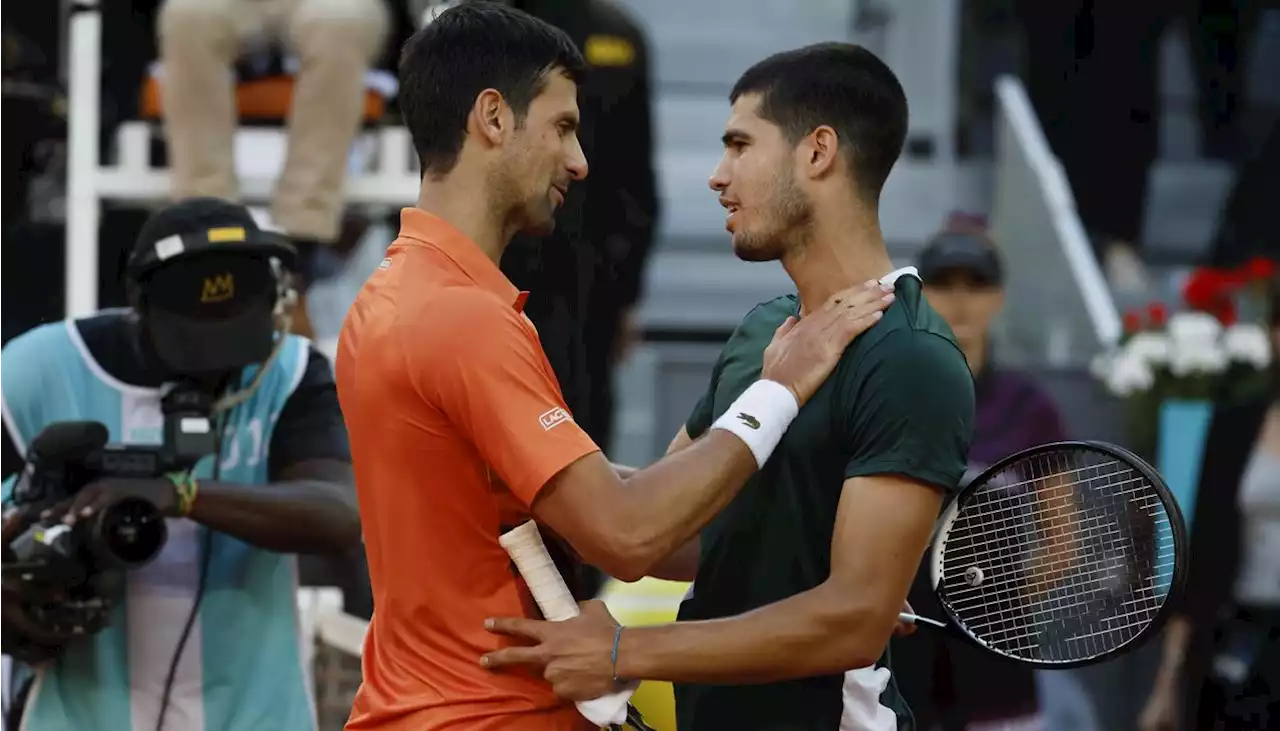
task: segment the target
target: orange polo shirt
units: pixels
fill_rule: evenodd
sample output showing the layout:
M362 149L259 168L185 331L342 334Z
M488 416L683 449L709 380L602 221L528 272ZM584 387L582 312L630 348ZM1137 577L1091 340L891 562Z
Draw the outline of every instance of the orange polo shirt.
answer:
M400 235L356 299L344 322L335 366L339 398L350 436L362 524L376 608L364 646L363 677L346 729L483 731L494 730L567 731L585 724L572 705L559 701L539 675L485 671L477 662L484 653L511 642L487 633L481 625L490 616L540 616L498 540L500 533L528 519L530 505L547 481L571 463L599 449L570 417L534 327L521 310L525 298L466 236L443 220L417 209L403 210Z

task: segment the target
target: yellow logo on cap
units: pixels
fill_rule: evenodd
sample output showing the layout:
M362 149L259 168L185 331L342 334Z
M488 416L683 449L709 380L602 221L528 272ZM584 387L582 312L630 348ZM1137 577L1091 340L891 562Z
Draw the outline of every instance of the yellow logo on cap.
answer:
M238 227L228 227L212 228L207 231L207 240L211 243L221 243L245 241L247 238L245 228L236 226Z
M226 301L234 297L234 278L230 272L219 275L204 278L201 296L201 302L205 304L212 304Z
M622 67L631 65L634 61L635 51L633 44L623 37L607 35L593 35L588 37L585 46L585 54L587 62L593 66L601 66Z

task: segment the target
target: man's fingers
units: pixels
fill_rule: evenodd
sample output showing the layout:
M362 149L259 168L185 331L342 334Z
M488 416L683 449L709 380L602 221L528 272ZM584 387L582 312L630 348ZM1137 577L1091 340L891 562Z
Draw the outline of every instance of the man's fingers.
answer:
M485 654L480 661L481 666L490 669L496 669L513 666L545 666L547 659L540 646L524 647L517 647L504 648Z
M790 315L776 330L774 336L775 340L784 336L793 329L798 321L796 317Z
M521 618L491 618L486 620L484 625L486 630L492 633L540 641L544 638L541 628L546 622Z

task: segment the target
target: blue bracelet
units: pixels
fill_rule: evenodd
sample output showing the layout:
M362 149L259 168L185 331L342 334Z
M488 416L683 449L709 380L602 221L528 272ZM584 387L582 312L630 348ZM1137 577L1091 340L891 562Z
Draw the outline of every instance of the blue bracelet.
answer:
M617 664L620 639L624 626L618 623L615 628L615 632L613 640L611 659L613 678L614 682L619 682L617 671Z

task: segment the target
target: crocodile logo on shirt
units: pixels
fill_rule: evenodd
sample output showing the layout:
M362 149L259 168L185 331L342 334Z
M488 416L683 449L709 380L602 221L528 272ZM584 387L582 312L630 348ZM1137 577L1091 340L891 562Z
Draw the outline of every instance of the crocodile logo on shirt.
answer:
M754 430L758 430L761 425L759 420L755 417L744 412L740 412L737 416L737 419L741 421L746 426Z

